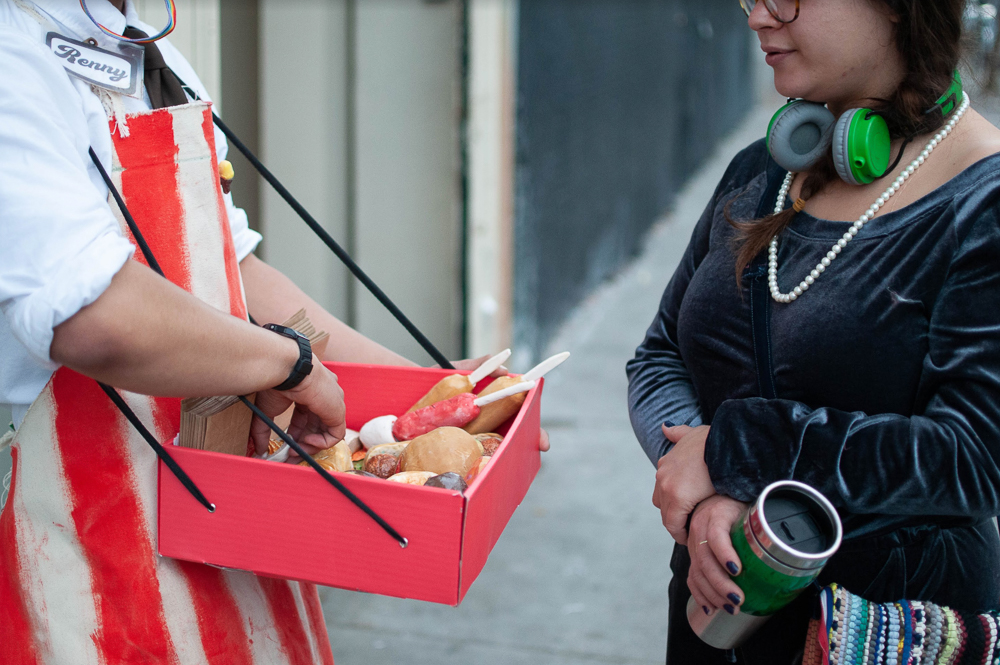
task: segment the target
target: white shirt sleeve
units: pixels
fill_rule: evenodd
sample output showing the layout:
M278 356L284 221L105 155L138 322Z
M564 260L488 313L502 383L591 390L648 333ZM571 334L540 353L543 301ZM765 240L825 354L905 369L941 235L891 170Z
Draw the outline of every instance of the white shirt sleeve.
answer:
M12 333L42 365L55 369L49 355L54 328L100 296L135 249L123 236L106 200L88 174L89 134L79 94L48 52L22 34L0 26L0 60L6 64L0 82L0 198L0 308Z

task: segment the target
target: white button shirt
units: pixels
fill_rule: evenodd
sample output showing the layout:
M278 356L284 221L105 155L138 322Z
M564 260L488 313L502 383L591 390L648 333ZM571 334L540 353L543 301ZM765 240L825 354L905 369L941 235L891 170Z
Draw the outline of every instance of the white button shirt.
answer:
M16 427L58 366L49 358L54 328L100 296L136 248L124 237L108 204L108 190L88 154L92 146L106 169L111 163L111 134L104 106L89 84L69 76L45 44L45 35L52 30L76 40L96 39L100 48L114 50L115 42L89 20L76 0L0 0L0 161L0 331L0 402L11 405ZM129 24L151 35L159 31L140 21L131 0L127 0L125 16L105 0L88 0L88 7L96 20L120 35ZM238 259L242 260L253 251L262 237L249 229L245 213L226 195L225 199ZM206 101L210 98L187 60L165 39L156 42L168 66ZM142 100L122 96L127 113L150 110L148 95ZM215 134L218 158L226 158L226 139L216 127ZM37 15L23 9L27 4Z

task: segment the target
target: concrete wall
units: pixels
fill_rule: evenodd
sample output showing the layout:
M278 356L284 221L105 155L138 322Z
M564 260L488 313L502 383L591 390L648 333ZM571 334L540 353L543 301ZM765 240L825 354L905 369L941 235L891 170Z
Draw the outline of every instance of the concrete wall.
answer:
M682 184L711 151L719 138L752 105L752 78L746 53L752 34L738 5L731 0L526 0L520 3L519 35L515 255L515 343L523 363L537 356L550 336L574 305L636 252L645 231L663 213Z
M462 212L460 154L461 105L461 33L462 3L458 0L356 0L356 57L354 105L355 204L354 257L441 351L453 359L462 356ZM357 281L352 281L354 302L353 327L422 364L432 362L387 311Z
M452 357L460 356L462 345L460 114L461 1L407 0L260 0L260 135L263 160L368 273L441 350ZM266 238L262 257L286 273L324 306L363 333L418 362L429 362L426 355L271 190L261 191L261 226Z
M466 145L466 212L466 349L470 357L491 354L512 344L514 158L516 99L515 81L517 48L517 0L469 0L468 5L468 83Z

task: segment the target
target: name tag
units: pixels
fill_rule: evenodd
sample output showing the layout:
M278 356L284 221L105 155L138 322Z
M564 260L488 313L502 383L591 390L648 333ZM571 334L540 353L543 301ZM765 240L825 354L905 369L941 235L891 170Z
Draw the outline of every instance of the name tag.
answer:
M128 44L123 44L124 49L118 53L103 49L50 32L45 40L55 56L61 60L64 67L70 75L90 83L112 91L131 96L141 96L144 49Z

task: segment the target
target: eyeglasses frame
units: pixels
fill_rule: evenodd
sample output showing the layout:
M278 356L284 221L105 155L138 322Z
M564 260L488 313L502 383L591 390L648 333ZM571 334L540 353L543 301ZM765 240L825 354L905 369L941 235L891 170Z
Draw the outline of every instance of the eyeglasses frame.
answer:
M765 0L764 3L765 7L770 15L776 20L783 24L789 24L795 21L799 17L800 11L800 0L795 0L795 13L794 17L787 21L782 19L775 14L768 5L767 0ZM740 0L740 6L749 18L752 8L748 10L747 4L750 0ZM754 7L755 5L760 0L753 0Z

